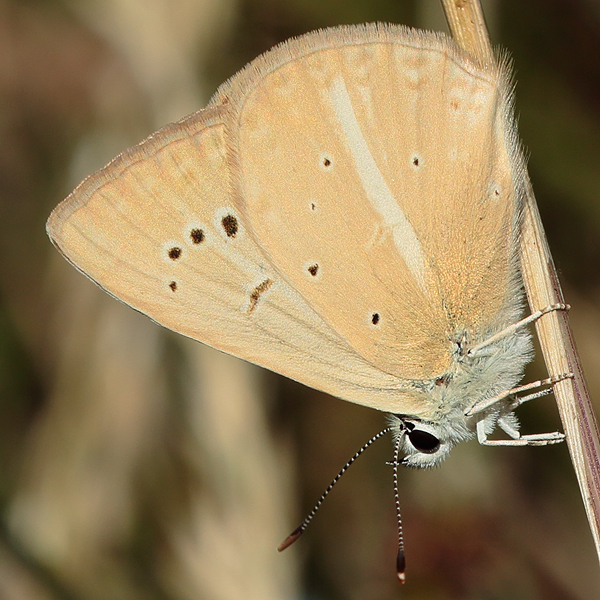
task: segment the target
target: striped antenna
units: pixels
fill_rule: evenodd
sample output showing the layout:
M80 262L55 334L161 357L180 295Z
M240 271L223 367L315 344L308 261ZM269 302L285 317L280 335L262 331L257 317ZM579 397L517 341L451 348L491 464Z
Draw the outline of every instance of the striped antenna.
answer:
M403 532L398 487L398 479L399 451L402 440L402 436L399 436L395 443L393 465L393 480L395 504L398 526L398 551L396 564L397 574L400 583L405 583L405 560L404 547Z
M329 493L342 476L360 455L377 440L386 434L392 431L393 427L387 427L373 437L359 449L334 478L314 507L299 527L298 527L282 542L278 548L279 552L283 551L295 542L304 532L312 520L325 499ZM397 445L395 456L395 467L397 471L398 447Z

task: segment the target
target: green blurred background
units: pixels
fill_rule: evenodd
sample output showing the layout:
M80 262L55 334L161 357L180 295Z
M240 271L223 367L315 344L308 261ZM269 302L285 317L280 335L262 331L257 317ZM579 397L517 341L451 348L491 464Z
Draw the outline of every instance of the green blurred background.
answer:
M348 457L384 425L384 415L323 395L169 333L104 294L60 258L45 236L44 222L51 209L85 176L162 125L204 106L216 86L261 52L288 37L322 26L382 20L435 29L446 29L436 0L0 0L0 599L236 600L539 599L595 599L600 597L600 572L566 447L510 449L484 448L473 442L457 447L442 468L429 472L402 471L400 481L408 566L408 584L400 590L394 572L396 536L388 439L377 443L339 484L306 535L282 556L274 548L298 523ZM572 324L593 397L600 398L600 2L596 0L505 0L484 4L493 39L512 53L517 75L517 109L537 198L571 311ZM549 431L561 426L551 396L519 411L526 432ZM528 369L527 380L546 376L540 360Z

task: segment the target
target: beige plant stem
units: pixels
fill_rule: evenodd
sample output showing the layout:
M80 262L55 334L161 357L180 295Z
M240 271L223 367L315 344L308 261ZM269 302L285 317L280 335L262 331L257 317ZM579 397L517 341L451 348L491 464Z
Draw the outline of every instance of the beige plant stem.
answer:
M593 409L568 320L567 311L555 311L546 315L535 324L545 362L550 375L573 372L573 378L565 379L555 385L555 395L569 450L578 481L593 538L600 558L600 487L599 434L597 421ZM521 254L523 278L529 304L532 312L553 304L564 302L561 288L550 252L531 185L527 179L527 194L523 227ZM483 64L489 64L495 59L485 24L479 0L441 0L453 36L461 46Z

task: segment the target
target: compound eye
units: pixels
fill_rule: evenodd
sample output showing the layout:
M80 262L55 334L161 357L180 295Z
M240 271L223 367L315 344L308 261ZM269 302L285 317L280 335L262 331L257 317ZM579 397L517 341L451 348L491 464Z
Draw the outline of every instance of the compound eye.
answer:
M440 441L433 435L420 429L414 429L407 434L411 443L418 451L429 454L435 453L440 448Z

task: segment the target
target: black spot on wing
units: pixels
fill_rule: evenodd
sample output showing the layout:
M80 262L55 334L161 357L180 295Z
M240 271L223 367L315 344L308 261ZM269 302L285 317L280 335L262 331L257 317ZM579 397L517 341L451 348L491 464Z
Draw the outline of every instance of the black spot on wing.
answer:
M197 245L202 243L205 239L205 234L203 230L198 228L195 228L190 231L190 239L191 239L193 243Z
M222 226L227 236L231 238L235 238L239 230L239 225L237 219L234 215L228 214L223 217L221 221Z
M179 247L173 247L168 251L168 255L171 260L177 260L181 257L182 253L182 249Z

